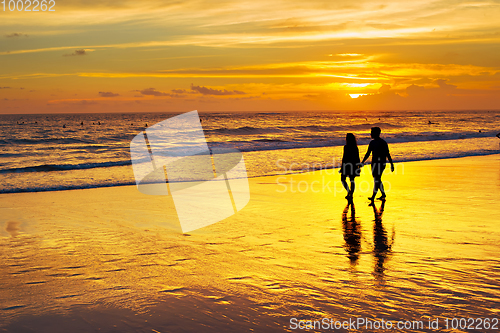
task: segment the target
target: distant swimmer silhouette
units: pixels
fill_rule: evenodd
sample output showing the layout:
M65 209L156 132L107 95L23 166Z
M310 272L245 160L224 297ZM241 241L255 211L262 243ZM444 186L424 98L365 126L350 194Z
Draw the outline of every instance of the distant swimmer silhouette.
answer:
M372 153L372 160L371 164L372 174L374 181L373 195L369 198L372 202L380 188L381 193L381 197L377 198L380 200L385 200L386 196L381 178L386 166L386 161L389 160L391 167L391 171L394 172L394 165L390 154L388 145L386 141L380 138L381 130L379 127L372 127L371 132L371 136L373 140L370 143L367 151L363 159L362 163L366 163L365 162Z
M361 162L360 164L359 151L354 134L348 133L346 136L346 145L344 146L342 162L340 171L341 175L341 181L344 187L348 193L346 197L348 200L352 199L355 188L355 177L358 177L360 174ZM346 181L347 176L350 178L350 188Z

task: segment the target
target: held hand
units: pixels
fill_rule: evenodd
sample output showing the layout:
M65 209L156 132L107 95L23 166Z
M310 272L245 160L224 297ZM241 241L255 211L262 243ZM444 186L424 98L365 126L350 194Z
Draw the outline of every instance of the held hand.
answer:
M394 164L391 164L391 172L394 172L395 168L394 169Z

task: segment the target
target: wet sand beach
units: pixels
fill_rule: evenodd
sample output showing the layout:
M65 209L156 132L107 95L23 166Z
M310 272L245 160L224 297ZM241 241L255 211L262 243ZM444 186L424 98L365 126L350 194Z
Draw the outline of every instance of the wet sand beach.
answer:
M186 234L181 234L171 197L150 196L139 193L135 186L48 192L0 194L0 278L0 332L230 332L256 331L261 332L291 331L291 319L306 320L365 318L399 321L439 319L440 331L468 331L445 329L445 318L500 318L500 232L498 228L500 209L500 155L397 163L395 174L386 169L384 177L388 198L384 204L378 200L372 208L368 203L372 182L368 166L364 167L352 205L347 205L338 170L324 170L299 174L250 178L251 200L245 208L226 220ZM426 329L392 329L392 331L416 332L431 331Z

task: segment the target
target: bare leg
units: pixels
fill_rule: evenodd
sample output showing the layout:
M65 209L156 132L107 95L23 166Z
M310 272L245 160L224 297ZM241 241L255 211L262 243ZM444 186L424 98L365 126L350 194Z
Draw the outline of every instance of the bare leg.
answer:
M349 192L349 196L352 197L355 190L355 177L350 177L351 189Z
M374 184L373 193L371 197L369 199L373 201L374 200L379 188L381 187L381 181L380 177L374 177Z
M382 195L381 196L379 199L385 199L386 195L384 189L383 183L382 182L380 178L380 183L379 187Z
M341 181L343 186L349 194L350 190L349 187L346 181L346 178L348 178L344 175L341 176Z

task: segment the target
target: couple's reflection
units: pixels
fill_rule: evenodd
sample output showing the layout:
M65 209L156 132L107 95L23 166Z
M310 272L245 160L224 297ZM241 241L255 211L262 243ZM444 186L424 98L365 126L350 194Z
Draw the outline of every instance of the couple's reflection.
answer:
M378 210L374 202L369 205L373 208L374 215L373 240L373 252L375 259L375 264L374 273L378 276L383 276L384 272L384 263L388 255L390 254L394 238L395 231L393 230L392 236L390 242L387 233L382 222L382 218L385 207L385 201L382 201L381 205Z
M353 202L349 201L343 212L342 216L343 226L343 230L345 243L344 248L346 250L348 258L350 259L351 267L355 267L359 258L359 254L361 250L361 228L355 214L355 207ZM350 209L350 216L349 213L349 207Z
M381 219L385 208L385 201L382 201L380 208L376 207L375 203L371 203L370 205L373 209L374 216L373 235L373 248L372 252L375 260L374 274L379 277L384 275L384 263L391 251L395 233L394 229L390 241ZM343 211L342 216L344 239L345 243L344 248L350 261L351 267L355 267L357 265L362 248L362 232L360 222L356 215L355 204L349 200L347 205Z

